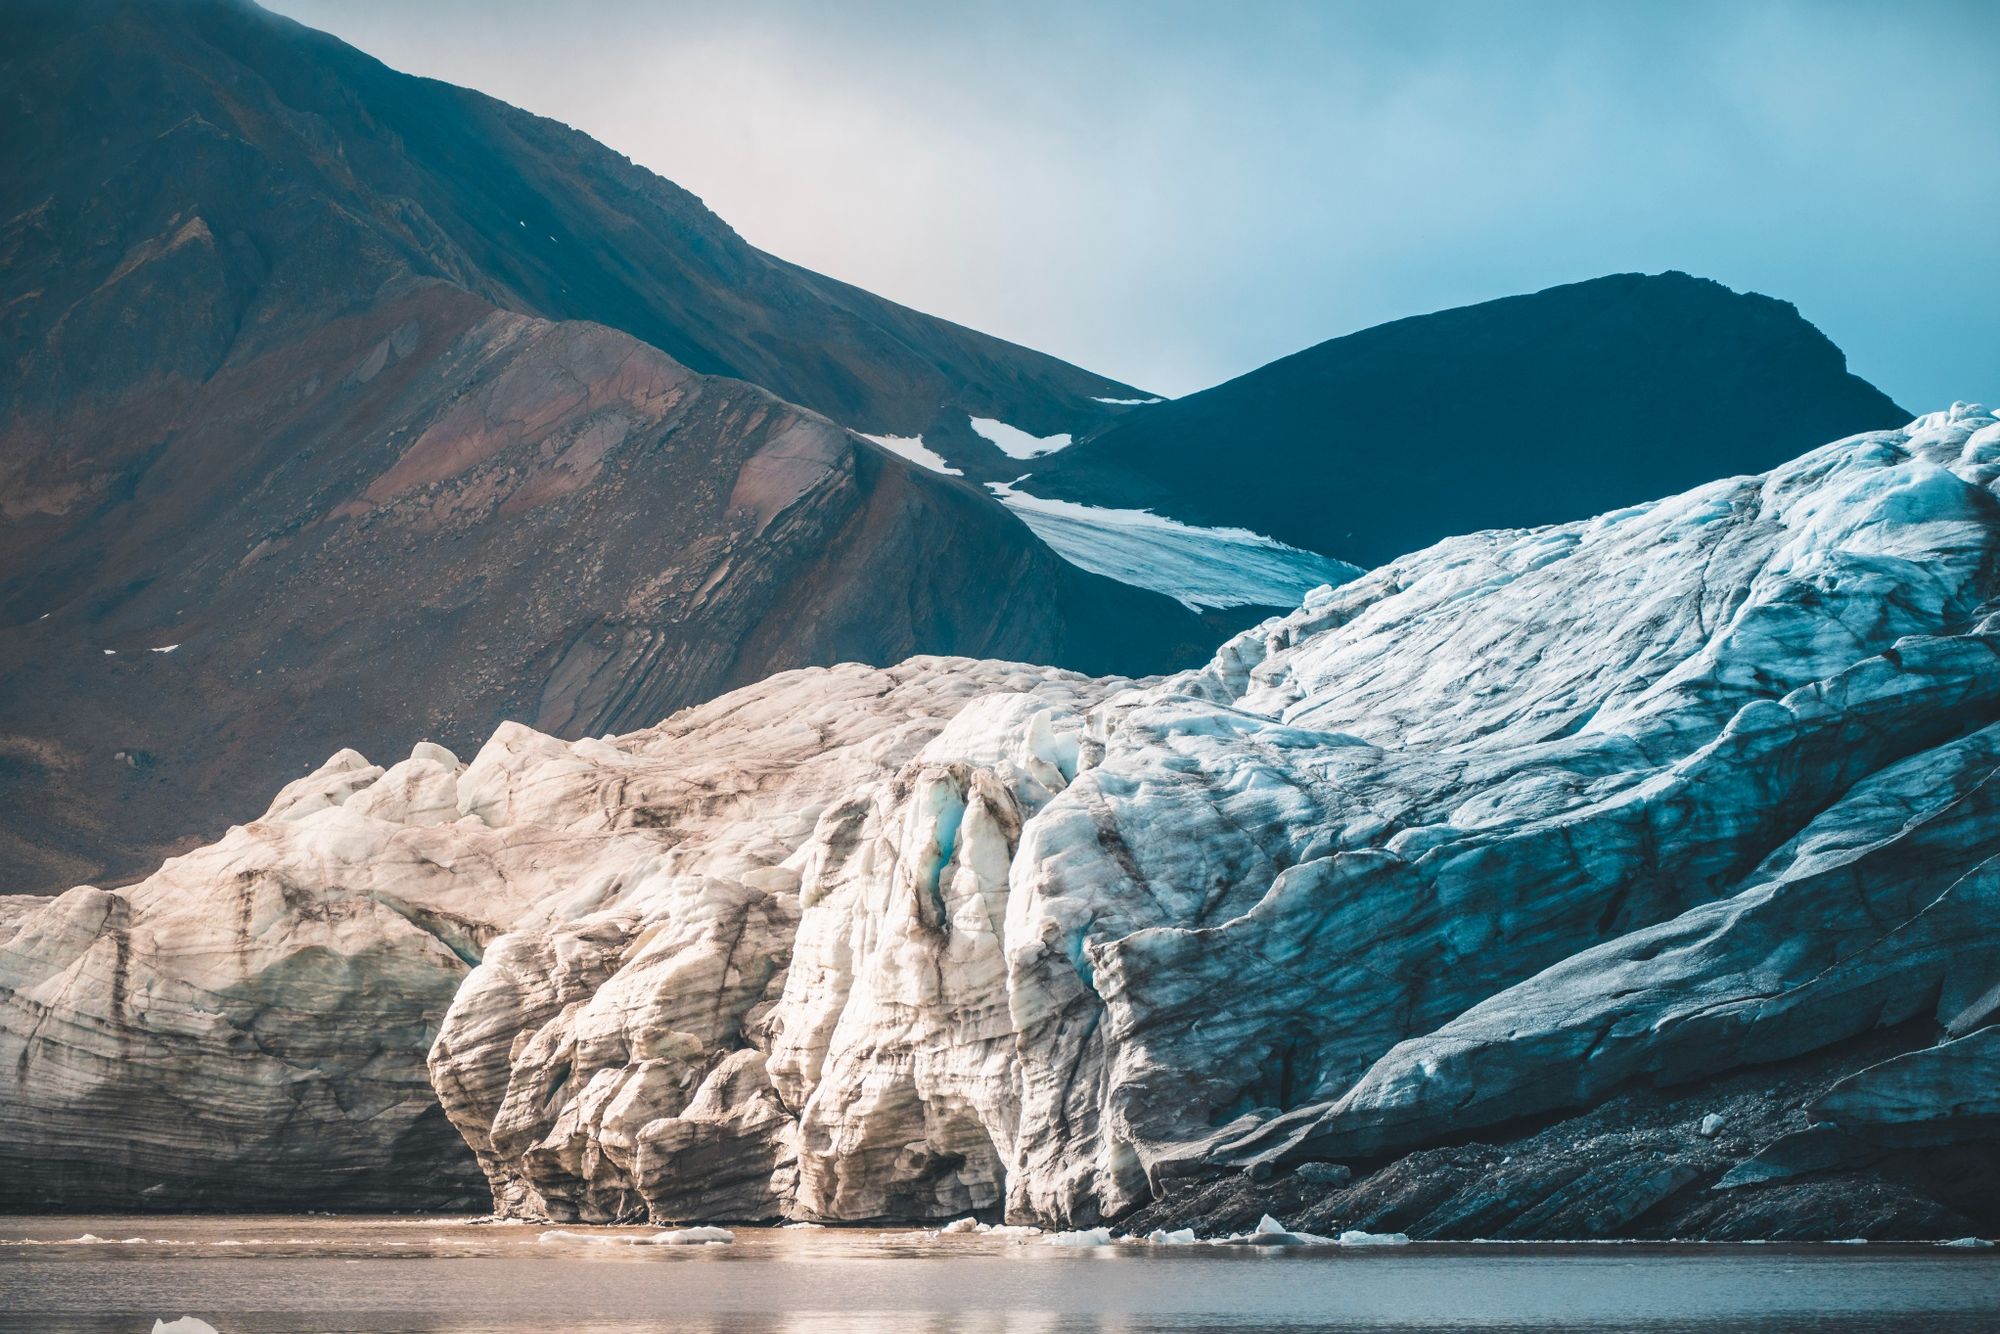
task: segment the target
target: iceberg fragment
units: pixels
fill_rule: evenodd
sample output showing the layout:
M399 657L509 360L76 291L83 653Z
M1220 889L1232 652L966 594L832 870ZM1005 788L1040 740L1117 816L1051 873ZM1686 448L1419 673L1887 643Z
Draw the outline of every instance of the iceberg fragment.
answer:
M1110 1230L1104 1226L1094 1228L1055 1233L1044 1236L1044 1243L1053 1246L1083 1248L1101 1247L1111 1245L1113 1240Z
M1144 1239L1147 1243L1157 1245L1190 1245L1199 1243L1198 1235L1191 1229L1185 1228L1174 1230L1156 1229L1146 1235Z
M643 1239L645 1244L675 1246L732 1244L736 1239L734 1233L724 1228L711 1226L697 1226L687 1228L666 1230Z

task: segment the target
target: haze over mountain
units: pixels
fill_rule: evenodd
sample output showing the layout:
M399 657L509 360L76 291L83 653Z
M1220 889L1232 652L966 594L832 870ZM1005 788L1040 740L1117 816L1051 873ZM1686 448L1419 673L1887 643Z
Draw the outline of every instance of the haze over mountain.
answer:
M1196 525L1242 525L1286 542L1370 567L1459 532L1574 520L1720 477L1768 469L1827 438L1900 424L1911 415L1847 369L1844 355L1788 303L1673 272L1656 275L1623 274L1397 321L1320 344L1175 402L1139 407L1035 468L1028 491L1075 501L1143 505Z

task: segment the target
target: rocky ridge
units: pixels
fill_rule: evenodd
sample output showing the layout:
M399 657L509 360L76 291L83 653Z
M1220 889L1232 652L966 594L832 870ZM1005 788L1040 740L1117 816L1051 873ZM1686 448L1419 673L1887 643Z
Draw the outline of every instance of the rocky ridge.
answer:
M955 658L789 672L625 736L566 742L508 724L466 765L430 748L383 772L348 754L288 789L265 818L117 893L83 888L0 920L0 1137L12 1205L53 1197L247 1202L386 1188L392 1151L411 1204L464 1191L469 1165L435 1111L470 1145L503 1213L555 1219L941 1219L973 1212L1056 1225L1210 1223L1274 1200L1308 1231L1388 1225L1415 1235L1951 1235L1994 1226L1994 1009L1999 1006L2000 422L1964 406L1818 449L1782 467L1561 527L1476 533L1396 561L1233 640L1203 669L1142 683ZM291 1159L317 1138L333 1145L320 1169Z

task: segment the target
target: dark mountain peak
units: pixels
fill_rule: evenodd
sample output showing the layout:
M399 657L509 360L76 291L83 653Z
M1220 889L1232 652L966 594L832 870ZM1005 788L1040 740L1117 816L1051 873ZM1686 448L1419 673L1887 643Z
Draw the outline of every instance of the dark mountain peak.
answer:
M1573 520L1723 476L1762 470L1829 439L1904 422L1911 415L1847 369L1844 354L1789 303L1676 271L1618 274L1386 323L1316 345L1198 394L1132 412L1038 468L1031 485L1037 493L1100 503L1141 503L1193 523L1243 525L1306 548L1366 564L1379 563L1453 533Z
M974 415L1000 416L1042 433L1088 429L1109 415L1095 397L1131 395L1131 388L1004 341L908 309L757 251L690 193L576 130L467 89L398 72L332 37L238 0L94 0L79 6L31 3L0 17L10 96L0 103L0 163L21 209L52 202L56 249L48 264L10 265L3 297L14 297L58 268L84 296L115 269L120 257L191 200L226 213L231 287L250 303L276 284L285 310L313 303L316 315L364 301L395 275L446 280L504 308L552 319L585 319L625 331L700 372L744 378L856 428L911 435ZM24 314L53 320L69 307L49 298ZM234 310L240 330L263 331L270 317Z
M1613 274L1460 307L1406 317L1328 340L1227 383L1236 384L1297 361L1327 360L1333 353L1377 341L1419 340L1442 349L1445 338L1504 337L1526 328L1549 333L1579 328L1606 329L1657 342L1686 333L1725 336L1789 347L1805 355L1817 353L1844 373L1846 355L1788 301L1755 292L1739 292L1715 280L1675 270L1653 274L1634 272Z

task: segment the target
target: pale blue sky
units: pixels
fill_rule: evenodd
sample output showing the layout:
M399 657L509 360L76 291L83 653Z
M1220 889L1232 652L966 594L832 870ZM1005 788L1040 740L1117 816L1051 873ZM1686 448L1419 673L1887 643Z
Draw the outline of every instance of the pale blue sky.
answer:
M1174 3L911 3L624 0L275 0L275 7L411 71L470 85L580 128L695 192L756 245L861 286L1161 392L1183 394L1308 345L1382 320L1616 271L1678 268L1789 299L1848 351L1852 367L1914 410L2000 395L2000 0L1782 3Z

